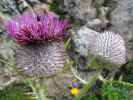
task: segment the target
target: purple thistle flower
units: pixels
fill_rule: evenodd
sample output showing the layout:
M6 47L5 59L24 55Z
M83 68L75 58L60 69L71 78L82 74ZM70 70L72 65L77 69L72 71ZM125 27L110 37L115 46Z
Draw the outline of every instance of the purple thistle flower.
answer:
M7 22L6 28L9 35L13 37L14 39L20 43L24 44L31 43L37 43L54 40L58 39L62 39L63 38L65 34L64 32L67 27L68 29L68 20L59 20L59 18L55 15L49 12L45 13L38 13L40 14L35 13L27 12L22 15L23 16L18 16L12 19L11 21Z
M68 28L68 21L66 20L59 20L59 19L56 15L51 12L41 13L43 12L36 13L29 12L25 13L21 16L17 16L17 17L12 19L11 21L7 22L6 28L9 35L15 39L18 43L23 44L27 44L25 45L18 45L14 47L13 47L15 51L16 64L19 71L23 72L23 74L30 76L35 76L39 77L50 76L54 75L63 70L65 64L68 58L68 56L64 48L64 43L62 39L66 35L65 33L65 29Z

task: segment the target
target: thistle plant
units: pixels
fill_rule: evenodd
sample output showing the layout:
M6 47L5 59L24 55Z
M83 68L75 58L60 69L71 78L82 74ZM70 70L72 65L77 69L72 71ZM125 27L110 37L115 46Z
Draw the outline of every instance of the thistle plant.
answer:
M45 89L43 89L47 87L43 86L43 84L42 80L45 78L54 76L62 71L66 62L68 58L68 57L64 48L64 38L66 35L65 30L69 27L68 20L60 20L59 17L51 12L47 12L37 11L34 12L25 12L23 15L14 17L14 18L6 23L6 28L8 33L11 37L16 43L15 47L13 47L15 52L16 63L16 67L18 70L18 72L20 72L24 75L29 76L34 79L26 79L33 89L33 90L37 95L35 96L38 96L38 100L47 100L45 95L44 92L46 93Z
M86 80L82 78L82 77L76 70L72 69L72 71L77 79L81 81L84 85L85 84L83 89L81 91L80 95L74 98L76 99L73 100L79 100L85 95L89 93L87 92L92 90L90 89L93 88L94 83L98 80L102 81L105 84L112 84L116 83L120 85L122 84L123 86L132 88L133 85L130 83L122 81L121 77L120 76L119 80L112 80L115 70L119 68L125 64L126 62L127 64L127 53L124 39L118 34L113 32L105 31L107 32L103 32L98 34L97 35L94 39L92 44L92 42L89 43L93 46L90 46L89 50L90 50L89 52L92 56L92 60L89 65L90 66L86 66L90 68L94 68L97 70L95 71L96 73L94 74L98 76L92 76L91 80ZM103 68L110 69L108 70L113 71L111 75L111 78L109 79L101 76L101 71ZM85 98L85 100L91 100L91 97L90 99ZM118 94L121 96L123 96L123 94ZM118 98L118 96L114 97L117 98ZM90 95L93 97L95 96ZM109 90L105 91L108 92L108 91ZM110 100L113 98L109 99ZM87 97L89 98L89 96ZM113 95L113 92L112 93ZM110 94L111 96L111 93Z
M89 53L91 58L89 58L90 60L89 64L85 67L88 67L90 69L95 69L97 74L97 71L101 72L102 69L105 68L111 71L115 72L117 71L113 71L119 68L127 62L127 53L124 39L117 33L112 32L108 31L104 31L106 32L99 33L95 35L97 36L93 37L93 41L92 43L91 39L89 39L87 40L91 43L87 44L90 45L88 49L89 49ZM91 32L87 34L92 34ZM81 79L80 79L80 80L84 81ZM77 71L72 71L75 72ZM112 75L114 74L113 72ZM87 82L82 82L85 83ZM77 78L77 75L76 76Z
M17 67L21 70L26 74L30 76L35 76L39 77L44 76L50 76L62 70L64 66L65 62L67 58L66 51L65 53L63 39L65 35L66 35L64 31L68 28L68 21L66 20L59 20L59 18L55 15L49 12L41 13L26 12L21 16L17 17L13 19L7 23L7 31L12 38L17 42L18 46L17 46L14 48L16 52L16 61Z

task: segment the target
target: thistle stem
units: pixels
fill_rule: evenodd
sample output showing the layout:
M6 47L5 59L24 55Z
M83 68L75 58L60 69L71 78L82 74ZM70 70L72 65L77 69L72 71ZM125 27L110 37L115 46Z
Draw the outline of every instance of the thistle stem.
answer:
M28 82L31 87L33 91L33 95L34 93L36 97L36 100L51 100L47 98L47 93L46 88L43 84L42 86L42 80L44 79L40 79L30 80L29 78Z

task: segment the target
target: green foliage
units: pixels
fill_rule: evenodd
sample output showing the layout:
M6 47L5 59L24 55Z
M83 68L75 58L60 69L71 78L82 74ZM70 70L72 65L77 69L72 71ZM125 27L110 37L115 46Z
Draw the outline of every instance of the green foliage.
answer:
M130 92L133 88L129 87L131 88L118 84L117 84L107 83L109 84L104 84L102 88L102 92L103 100L132 100L132 96L131 96Z
M64 46L64 47L67 51L70 47L71 46L70 41L71 43L71 38L68 38L65 43Z
M3 90L0 91L0 100L50 100L52 99L48 99L47 96L45 89L46 90L42 85L42 88L40 88L40 84L39 83L35 85L39 85L37 86L31 86L32 83L29 84L31 85L21 84L13 84L9 86Z
M98 99L100 98L96 96L95 93L94 93L90 91L88 92L89 94L89 96L84 96L82 99L83 100L129 100L133 100L132 97L133 99L133 94L131 92L133 89L132 87L123 86L122 84L119 84L119 82L117 83L107 83L103 84L101 90L99 90L100 96L101 96L100 99ZM75 100L81 100L81 99L82 98L78 98L78 99ZM88 93L84 94L85 95Z
M14 84L10 86L5 89L0 91L0 100L30 100L27 98L29 97L24 94L28 91L29 91L27 86L23 85L24 84L20 85L18 85Z
M50 10L58 14L59 14L61 19L64 18L64 12L61 10L60 10L59 6L60 0L55 0L50 4L49 8Z
M124 81L126 81L132 83L133 83L133 60L130 60L127 65L126 68L127 66L127 73L128 74L124 75Z
M99 100L97 96L96 98L96 95L94 93L90 95L83 98L81 99L84 100Z
M50 10L51 10L57 13L60 13L59 10L60 12L59 7L59 0L54 0L52 4L50 4Z

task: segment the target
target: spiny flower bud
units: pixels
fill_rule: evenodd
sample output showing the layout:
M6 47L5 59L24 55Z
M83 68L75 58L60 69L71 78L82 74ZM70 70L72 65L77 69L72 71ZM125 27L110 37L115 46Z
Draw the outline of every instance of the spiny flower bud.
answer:
M98 34L92 47L91 50L95 55L98 55L104 58L110 62L117 65L121 65L126 63L126 57L127 59L126 54L127 56L126 52L125 43L122 37L118 34L111 32L105 31L107 32L104 32L100 34Z

